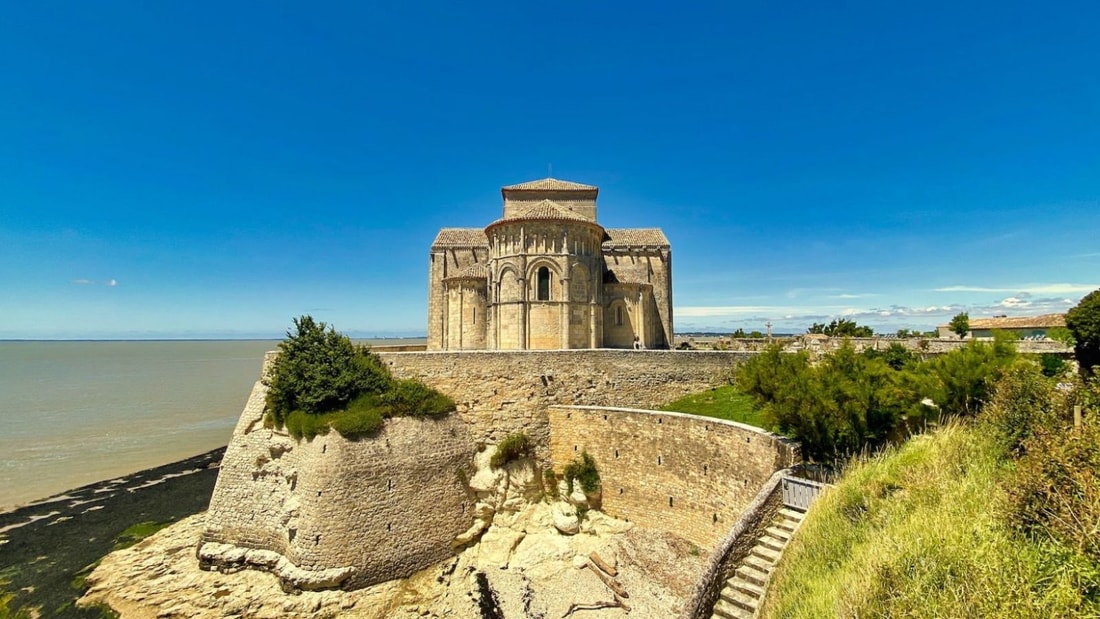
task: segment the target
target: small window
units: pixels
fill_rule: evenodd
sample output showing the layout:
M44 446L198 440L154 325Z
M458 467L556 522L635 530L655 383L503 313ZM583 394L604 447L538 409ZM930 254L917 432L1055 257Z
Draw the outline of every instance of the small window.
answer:
M471 323L476 324L477 320L477 312L476 307L472 308L472 312L471 317L472 315L472 319Z
M546 267L540 267L537 272L537 287L536 296L537 300L542 301L550 300L550 270Z
M624 323L624 309L621 305L616 307L615 322L616 326L622 326Z

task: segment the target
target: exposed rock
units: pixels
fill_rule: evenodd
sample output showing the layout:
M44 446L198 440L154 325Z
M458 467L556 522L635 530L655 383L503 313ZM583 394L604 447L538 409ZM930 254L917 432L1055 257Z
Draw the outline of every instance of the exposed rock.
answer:
M553 504L552 511L553 524L558 531L568 535L573 535L580 532L580 522L576 510L569 504L562 502L557 502Z

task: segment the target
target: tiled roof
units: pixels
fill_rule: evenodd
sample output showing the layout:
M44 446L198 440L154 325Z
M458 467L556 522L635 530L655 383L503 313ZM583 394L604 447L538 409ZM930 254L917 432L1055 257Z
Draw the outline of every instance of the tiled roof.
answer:
M434 247L479 247L488 245L488 240L483 229L479 228L442 228L431 245Z
M444 278L445 280L460 279L486 279L488 276L488 269L485 263L479 263L464 267Z
M973 319L969 320L969 326L971 330L980 329L1019 329L1065 327L1065 314L1047 314L1038 316L999 317L993 318Z
M603 242L603 247L659 246L671 246L660 228L638 228L636 229L606 229L607 238Z
M645 284L649 284L648 271L648 267L644 264L637 265L620 265L610 268L605 272L604 279L604 283Z
M557 220L580 221L589 222L588 219L550 200L542 200L518 215L497 220L492 225L499 223L514 221L543 220Z
M532 190L555 191L593 191L598 190L598 187L584 184L550 178L546 178L502 187L502 191L519 191Z

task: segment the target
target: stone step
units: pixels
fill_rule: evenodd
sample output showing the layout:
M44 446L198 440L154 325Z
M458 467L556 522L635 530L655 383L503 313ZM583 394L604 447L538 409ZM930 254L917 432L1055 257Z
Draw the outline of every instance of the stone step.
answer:
M764 530L769 535L783 541L785 543L790 540L791 532L784 529L781 529L774 526L771 526Z
M766 548L777 553L782 552L786 544L784 540L777 539L767 535L765 535L758 539L756 547Z
M741 562L745 565L749 565L765 573L770 573L775 564L754 554L750 554Z
M751 611L755 611L760 599L756 597L727 585L720 593L720 599L724 600L729 603Z
M805 512L803 511L787 507L783 507L778 510L778 515L782 516L788 519L800 522L804 518Z
M763 597L765 591L763 587L761 586L736 576L727 580L727 586L755 597L759 599Z
M793 534L799 523L794 521L779 517L778 517L772 522L772 526L788 532L788 534Z
M712 617L718 617L722 619L752 619L754 612L742 608L731 604L720 599L716 603L714 608Z
M748 581L761 587L765 587L768 576L768 572L763 572L751 566L746 565L742 565L736 569L735 574L743 579Z
M770 562L773 564L778 561L780 554L778 551L760 544L756 544L751 551L752 554Z

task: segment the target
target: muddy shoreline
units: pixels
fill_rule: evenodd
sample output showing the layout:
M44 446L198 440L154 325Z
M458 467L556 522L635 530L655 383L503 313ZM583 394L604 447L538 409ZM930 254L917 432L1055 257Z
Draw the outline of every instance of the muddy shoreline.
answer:
M0 581L7 581L0 590L14 595L7 605L10 612L21 608L39 608L43 617L101 617L99 610L75 608L73 604L83 593L79 577L86 569L112 550L120 534L138 523L170 523L204 510L208 507L224 451L223 447L187 459L74 489L59 495L0 513Z

